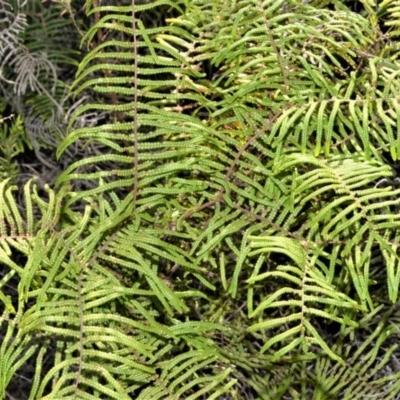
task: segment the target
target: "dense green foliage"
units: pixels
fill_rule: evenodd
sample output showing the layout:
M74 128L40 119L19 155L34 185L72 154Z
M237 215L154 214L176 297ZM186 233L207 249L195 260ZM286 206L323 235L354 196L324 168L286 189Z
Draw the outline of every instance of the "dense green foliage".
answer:
M15 52L3 62L2 91L10 94L12 84L16 101L5 101L0 111L10 108L19 118L1 117L2 173L7 179L0 182L0 299L1 305L0 397L13 396L9 389L18 372L33 365L26 399L317 399L397 399L400 395L400 368L398 358L400 255L400 184L396 175L400 150L400 81L398 0L362 0L355 8L340 0L167 0L114 2L86 0L84 14L74 2L60 0L40 9L46 29L73 31L82 37L82 50L60 52L60 44L41 39L33 22L15 33ZM31 179L19 190L8 181L17 179L18 167L12 160L31 147L44 158L42 149L57 148L57 158L70 161L51 186L36 187ZM45 136L34 136L25 107L50 125ZM15 4L13 16L38 15ZM25 66L24 59L35 60L42 70ZM67 72L81 56L74 79ZM5 54L4 46L0 35L0 56ZM17 294L6 291L12 285Z

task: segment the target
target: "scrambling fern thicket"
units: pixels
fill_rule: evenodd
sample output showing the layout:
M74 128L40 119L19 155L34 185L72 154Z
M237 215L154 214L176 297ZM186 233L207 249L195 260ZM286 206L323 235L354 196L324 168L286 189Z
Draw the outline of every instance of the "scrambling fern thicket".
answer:
M139 399L144 400L247 399L400 399L399 329L400 237L400 187L397 175L400 152L400 119L399 0L349 2L344 0L148 0L71 2L58 0L43 10L62 13L62 18L51 17L52 30L62 29L67 20L81 37L80 62L72 82L56 82L51 97L34 86L39 95L29 97L28 105L35 108L56 98L66 86L73 101L59 112L67 127L52 137L57 144L57 157L72 160L53 184L39 190L32 179L19 188L10 183L11 173L0 184L0 313L0 398L14 398L15 379L26 370L26 399ZM13 66L20 61L18 52L9 57L9 73L22 82ZM56 66L57 54L50 48L39 56ZM39 43L32 33L29 43Z

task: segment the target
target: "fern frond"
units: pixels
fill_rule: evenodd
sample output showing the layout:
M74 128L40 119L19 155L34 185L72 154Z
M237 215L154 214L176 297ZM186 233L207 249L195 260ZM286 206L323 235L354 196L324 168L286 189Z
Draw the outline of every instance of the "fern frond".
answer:
M395 332L388 308L396 309L399 278L398 241L400 189L386 160L399 157L398 60L385 47L389 39L380 35L375 13L367 1L361 14L337 4L286 0L184 1L158 0L137 5L106 6L90 0L85 5L94 22L82 38L89 51L80 64L72 88L77 96L87 95L72 108L68 131L57 151L58 157L73 149L93 149L74 161L58 176L59 193L46 188L45 200L27 187L27 215L22 217L11 189L0 184L0 233L3 237L0 258L7 271L1 281L3 287L13 276L19 279L19 304L2 293L5 344L1 349L8 370L19 357L21 366L30 357L38 364L45 355L44 344L53 343L53 365L44 371L36 369L30 398L161 398L183 399L259 397L263 399L353 396L366 394L369 383L377 396L386 388L393 398L400 388L378 376L397 350L390 341ZM51 115L46 98L31 99L40 114ZM169 9L172 13L160 25L148 23L150 14L160 19ZM61 85L54 87L54 99L64 105ZM9 370L1 378L3 393L11 377ZM359 351L352 345L356 336L361 343ZM385 309L385 319L378 321L376 315ZM386 280L387 291L380 284Z

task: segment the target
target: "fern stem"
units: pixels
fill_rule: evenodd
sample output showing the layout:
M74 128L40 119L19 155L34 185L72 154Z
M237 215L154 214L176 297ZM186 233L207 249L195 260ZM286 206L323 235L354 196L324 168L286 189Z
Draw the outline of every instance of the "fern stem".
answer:
M134 67L133 80L134 102L133 122L134 148L134 175L133 198L133 205L135 210L137 201L139 181L138 176L139 163L138 158L138 113L137 109L138 97L138 51L137 53L138 46L138 42L136 30L135 2L135 0L132 0L132 18L133 40L133 53Z

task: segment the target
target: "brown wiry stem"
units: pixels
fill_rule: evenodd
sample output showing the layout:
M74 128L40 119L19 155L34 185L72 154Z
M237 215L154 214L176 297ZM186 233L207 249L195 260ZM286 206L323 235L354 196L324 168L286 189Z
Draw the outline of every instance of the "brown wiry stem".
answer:
M246 149L255 141L268 131L285 110L291 106L289 102L283 109L269 119L265 126L263 127L242 146L238 152L235 158L228 169L225 176L226 181L230 180L232 174L236 165ZM225 188L221 188L214 199L202 205L197 207L193 210L188 210L184 216L184 219L191 217L194 214L204 209L209 207L222 201L222 197L225 191Z
M134 210L136 207L139 186L138 171L139 167L138 152L138 112L137 108L138 100L138 41L136 29L135 2L135 0L132 0L132 15L133 43L132 41L133 47L134 72L133 77L133 94L134 98L133 101L134 105L133 118L133 130L134 152L134 177L133 194Z
M282 74L284 86L284 91L285 95L288 95L288 91L289 87L287 79L285 65L283 61L277 46L274 38L272 34L272 31L263 6L262 2L260 2L260 10L263 16L264 23L267 29L267 31L271 44L272 47L276 55L280 69Z

